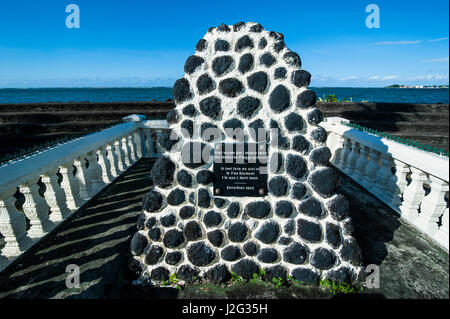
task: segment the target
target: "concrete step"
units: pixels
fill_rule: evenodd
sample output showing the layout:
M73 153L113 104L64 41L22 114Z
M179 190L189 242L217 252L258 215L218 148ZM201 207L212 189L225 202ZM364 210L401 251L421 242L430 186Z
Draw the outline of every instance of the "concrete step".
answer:
M140 109L118 110L81 111L72 111L50 112L38 112L34 111L30 112L8 112L0 113L0 123L28 122L29 123L33 122L40 123L46 123L76 121L97 121L102 119L115 120L120 120L124 117L131 114L143 114L150 118L164 118L169 110L162 108L156 108L146 109L142 108Z
M352 123L356 123L367 127L381 131L400 132L412 132L416 133L420 132L420 134L432 132L437 135L448 136L449 132L449 123L426 123L420 122L384 121L360 120L351 120Z
M415 112L442 112L447 113L449 112L449 108L448 104L421 104L399 103L362 103L340 102L317 102L315 106L323 112L330 111L364 111L371 112L375 111L394 112L406 112L410 113Z
M335 117L337 116L345 118L349 120L362 120L400 122L398 121L405 122L415 123L420 122L448 123L449 117L449 112L397 112L375 111L371 112L363 111L353 111L327 110L323 113L325 117Z
M51 113L56 112L87 111L91 112L104 111L117 111L140 110L165 109L167 111L175 107L173 102L154 102L146 101L144 102L118 102L96 103L83 102L63 103L41 103L19 104L0 104L0 113L19 112L42 112Z
M73 132L86 133L101 129L108 126L121 122L116 120L101 120L99 121L73 121L53 123L39 123L27 122L17 123L17 122L5 124L0 124L0 134L6 135L9 134L21 134L26 135L33 134L56 133L60 133L64 134L66 133Z

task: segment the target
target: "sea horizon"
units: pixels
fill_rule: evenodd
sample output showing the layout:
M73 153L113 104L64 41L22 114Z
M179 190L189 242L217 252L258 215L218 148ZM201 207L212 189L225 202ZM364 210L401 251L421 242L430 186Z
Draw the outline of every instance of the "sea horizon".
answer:
M152 86L150 87L58 87L26 88L0 88L0 104L43 103L96 102L100 103L121 102L165 101L168 99L173 99L172 92L172 87L166 86ZM327 87L308 87L315 92L319 101L324 100L331 95L338 101L369 102L392 103L445 104L449 103L449 88L400 88L378 87L335 87L331 86Z

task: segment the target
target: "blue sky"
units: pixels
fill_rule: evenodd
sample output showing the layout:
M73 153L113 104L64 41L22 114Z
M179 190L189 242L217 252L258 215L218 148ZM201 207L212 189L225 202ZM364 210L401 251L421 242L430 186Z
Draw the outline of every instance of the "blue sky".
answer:
M216 26L223 22L233 24L239 21L253 21L261 23L266 29L284 33L287 46L301 55L304 68L312 74L311 86L383 86L395 83L416 84L449 84L449 31L448 1L427 0L387 1L370 0L366 1L281 1L251 1L239 0L215 1L177 0L167 1L61 0L47 1L1 0L0 5L0 87L169 86L183 74L184 60L194 52L195 45L210 26ZM80 7L80 29L68 29L65 24L67 14L64 9L72 2ZM372 2L380 7L380 28L367 29L365 22L367 15L364 8Z

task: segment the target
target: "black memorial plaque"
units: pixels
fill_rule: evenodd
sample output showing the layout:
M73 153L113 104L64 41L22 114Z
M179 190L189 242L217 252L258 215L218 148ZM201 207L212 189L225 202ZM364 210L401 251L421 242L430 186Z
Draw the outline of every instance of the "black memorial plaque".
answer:
M214 196L260 197L267 194L267 143L217 143L215 146L213 171L215 176L214 185Z

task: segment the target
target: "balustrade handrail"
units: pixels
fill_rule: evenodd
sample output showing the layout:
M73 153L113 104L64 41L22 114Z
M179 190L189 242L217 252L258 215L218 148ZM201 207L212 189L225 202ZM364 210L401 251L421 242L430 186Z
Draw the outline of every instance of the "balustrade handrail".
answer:
M49 169L63 165L73 159L85 154L91 150L95 150L109 142L127 134L139 128L138 124L134 122L125 122L96 133L73 140L60 144L54 147L7 164L0 168L0 194L5 190L9 189L13 183L15 186L27 182L36 176L46 173Z
M397 143L388 139L354 129L340 123L343 121L350 122L347 119L339 117L329 117L326 121L321 123L321 126L328 130L355 141L368 147L374 149L383 154L386 154L407 164L415 167L430 174L448 182L449 180L449 157L428 152L409 146Z
M0 271L9 265L25 251L52 232L59 223L68 219L72 214L100 192L142 157L159 157L159 142L162 132L169 128L167 121L154 120L146 121L144 115L133 114L121 119L125 122L104 130L62 143L50 148L8 162L0 166ZM20 202L19 197L26 200Z

